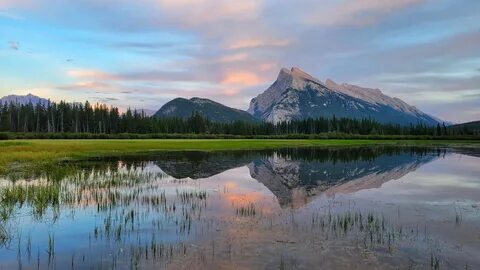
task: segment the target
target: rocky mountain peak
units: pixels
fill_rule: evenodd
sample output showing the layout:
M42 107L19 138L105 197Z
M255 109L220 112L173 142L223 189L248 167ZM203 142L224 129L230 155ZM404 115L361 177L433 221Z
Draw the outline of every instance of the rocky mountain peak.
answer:
M328 88L328 86L336 85L336 84L332 79L328 78L327 78L325 82L325 84Z
M325 83L296 67L290 69L282 68L275 82L265 91L251 101L248 112L254 116L273 123L295 119L315 118L322 117L328 118L334 116L352 118L366 118L375 119L380 122L385 123L415 124L421 122L432 126L440 121L397 98L389 97L377 88L366 88L351 84L344 83L340 84L328 78Z
M292 76L306 80L314 82L320 84L324 85L323 84L320 80L314 77L297 67L293 67L292 66L291 71Z
M277 78L277 82L281 82L283 86L284 85L288 85L291 89L292 88L300 90L308 83L312 83L320 85L324 85L320 80L314 77L297 67L292 67L291 69L283 68L281 70Z
M329 91L322 82L299 68L294 67L290 69L282 68L280 71L276 81L263 93L252 100L249 107L248 112L254 116L270 122L279 122L292 119L293 115L298 114L300 108L296 104L298 100L296 92L309 92L315 94L320 94ZM271 107L282 102L286 106L277 106ZM273 109L275 113L269 113Z

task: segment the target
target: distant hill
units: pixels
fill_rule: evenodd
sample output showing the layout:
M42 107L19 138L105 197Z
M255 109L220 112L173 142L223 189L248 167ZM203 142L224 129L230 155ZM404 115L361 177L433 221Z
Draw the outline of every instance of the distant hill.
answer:
M274 123L296 119L317 118L321 117L328 118L336 117L355 118L369 118L382 123L391 123L404 125L422 123L432 126L443 121L427 114L397 98L393 98L384 94L378 89L365 88L345 83L338 84L329 79L325 83L297 68L288 69L282 68L275 82L264 92L251 100L248 112L258 118Z
M164 105L155 113L154 117L161 118L173 117L188 118L192 116L195 112L201 114L205 117L214 122L219 122L226 123L236 121L241 121L254 122L258 120L245 111L232 108L211 100L202 98L195 97L190 99L178 98L172 100Z
M0 104L5 104L5 103L9 104L12 103L24 105L31 103L34 105L39 104L43 105L45 106L49 104L49 100L30 94L26 95L10 95L0 98Z
M473 121L471 122L470 122L449 126L450 129L463 130L467 131L469 133L480 134L480 121Z

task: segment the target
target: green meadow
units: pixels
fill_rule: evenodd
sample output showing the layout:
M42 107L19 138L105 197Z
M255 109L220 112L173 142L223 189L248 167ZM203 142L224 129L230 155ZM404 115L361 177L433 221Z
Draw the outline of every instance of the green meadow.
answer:
M0 141L0 173L6 173L12 170L26 170L30 168L49 165L66 160L79 160L102 156L115 156L141 154L146 154L158 151L180 151L197 150L201 151L265 149L295 147L339 147L381 145L408 145L431 146L447 146L480 147L480 141L473 140L469 141L465 140L456 141L448 140L345 140L338 139L320 140L241 139L170 139L166 140L152 139L150 140L18 140Z

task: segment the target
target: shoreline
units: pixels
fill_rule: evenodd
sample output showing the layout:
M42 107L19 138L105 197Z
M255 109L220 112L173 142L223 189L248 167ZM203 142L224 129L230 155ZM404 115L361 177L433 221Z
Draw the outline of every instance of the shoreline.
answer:
M437 147L453 147L480 148L480 140L393 140L341 139L307 140L303 139L107 139L96 140L92 139L78 140L44 140L8 140L0 141L0 174L20 172L27 170L33 170L54 165L58 162L68 160L80 160L97 157L131 155L144 155L164 151L194 151L257 150L281 148L326 147L349 147L372 146L406 146Z

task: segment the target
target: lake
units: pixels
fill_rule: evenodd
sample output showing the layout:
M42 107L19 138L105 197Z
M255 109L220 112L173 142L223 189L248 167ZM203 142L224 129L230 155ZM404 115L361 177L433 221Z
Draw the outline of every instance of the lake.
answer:
M75 162L62 162L55 167L0 177L0 269L159 269L318 269L480 269L480 150L464 148L380 147L285 149L256 151L204 152L161 152L147 155L104 158Z

